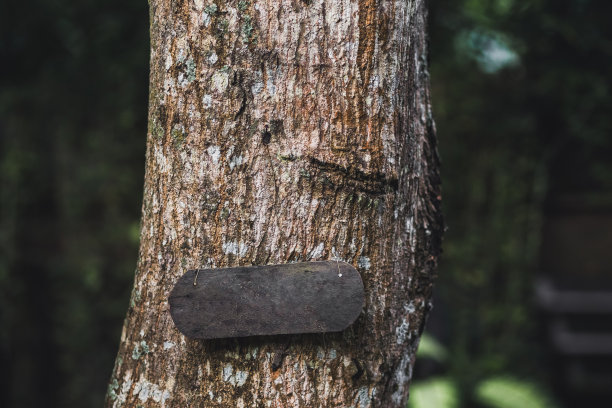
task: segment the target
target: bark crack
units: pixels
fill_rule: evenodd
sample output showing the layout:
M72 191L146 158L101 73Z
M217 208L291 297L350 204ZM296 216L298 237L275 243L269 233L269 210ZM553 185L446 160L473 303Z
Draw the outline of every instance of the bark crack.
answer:
M353 167L346 168L338 164L319 160L313 157L309 157L308 160L310 165L321 173L323 173L328 176L328 181L333 184L339 186L350 187L375 196L383 195L396 192L398 188L398 177L389 177L382 173L378 172L367 173L360 169Z
M277 371L282 365L284 358L287 354L288 349L291 341L287 341L287 342L279 346L275 353L272 361L271 366L273 372Z

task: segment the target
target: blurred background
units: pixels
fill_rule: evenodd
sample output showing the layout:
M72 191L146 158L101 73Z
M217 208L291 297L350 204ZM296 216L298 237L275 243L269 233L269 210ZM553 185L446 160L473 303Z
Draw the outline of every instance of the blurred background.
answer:
M445 217L448 225L435 296L435 305L420 347L410 405L417 408L605 407L612 396L612 31L609 21L612 3L592 0L430 0L430 71L442 166ZM0 3L0 407L101 407L104 399L136 266L146 136L148 80L148 4L143 0L36 0Z

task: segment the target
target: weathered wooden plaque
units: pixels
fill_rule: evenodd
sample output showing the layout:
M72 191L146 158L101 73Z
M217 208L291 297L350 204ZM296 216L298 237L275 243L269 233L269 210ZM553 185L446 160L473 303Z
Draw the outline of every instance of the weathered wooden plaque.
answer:
M334 332L343 330L356 320L364 306L364 289L360 275L355 268L345 262L327 261L275 265L194 270L190 270L178 280L169 297L170 311L173 321L181 333L190 338L206 339L263 335Z

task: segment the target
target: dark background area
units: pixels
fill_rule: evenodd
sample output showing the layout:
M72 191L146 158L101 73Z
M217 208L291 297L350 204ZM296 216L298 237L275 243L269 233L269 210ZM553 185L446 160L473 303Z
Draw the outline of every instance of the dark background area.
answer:
M424 377L447 378L454 387L459 406L503 406L483 403L481 384L491 378L508 378L523 381L527 389L514 389L514 395L537 389L547 401L539 405L509 404L504 406L607 407L612 396L612 309L610 302L588 305L594 294L612 300L612 104L610 90L612 74L612 30L606 16L612 9L612 3L584 0L460 0L430 0L430 52L434 115L437 125L442 167L445 216L448 224L432 316L427 330L443 343L448 354L443 363L433 368L417 363L417 371ZM576 302L568 304L568 289ZM555 288L543 293L542 287Z
M429 337L436 339L446 358L424 357L417 362L414 392L433 379L445 379L446 392L458 407L487 406L482 384L492 378L514 378L560 407L604 407L612 389L612 353L605 340L612 332L612 315L603 290L612 291L612 99L610 95L612 72L612 3L592 0L430 0L430 71L442 166L445 214L448 226L436 292L435 308L428 325ZM137 254L147 118L148 68L148 4L142 0L36 0L0 3L0 407L101 407L128 304ZM592 342L582 347L586 332Z

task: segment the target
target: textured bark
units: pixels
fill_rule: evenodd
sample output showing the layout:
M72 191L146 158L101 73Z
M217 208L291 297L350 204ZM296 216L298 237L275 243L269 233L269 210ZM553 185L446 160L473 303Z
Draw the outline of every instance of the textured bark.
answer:
M439 182L426 68L425 7L421 0L264 0L223 2L151 0L151 83L147 158L140 254L133 293L106 402L107 406L226 407L391 407L405 404L417 344L430 303L432 280L439 250L441 230ZM280 336L203 341L186 339L175 329L168 311L167 297L174 283L187 269L269 264L339 258L359 268L367 294L365 309L354 325L340 334Z

